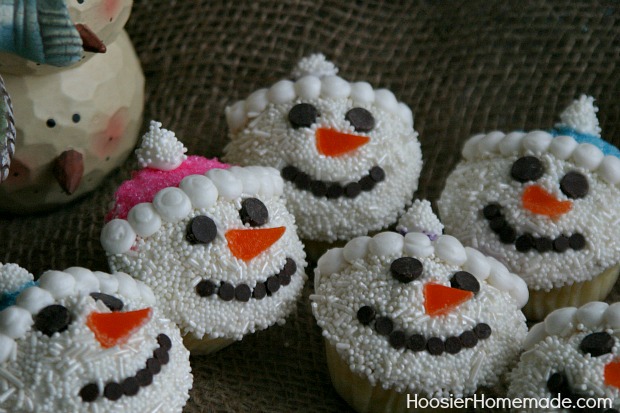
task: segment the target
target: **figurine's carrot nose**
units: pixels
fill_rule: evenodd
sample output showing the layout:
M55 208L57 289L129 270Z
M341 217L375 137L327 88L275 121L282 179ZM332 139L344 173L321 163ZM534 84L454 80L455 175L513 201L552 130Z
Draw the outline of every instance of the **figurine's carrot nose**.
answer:
M96 53L104 53L108 50L105 45L101 39L86 25L82 24L76 24L75 26L79 34L83 44L82 46L84 51Z
M140 310L125 312L107 312L103 313L97 312L93 312L87 316L86 324L94 333L96 338L104 348L109 348L124 343L136 332L149 321L152 313L151 308L146 308Z
M567 213L572 209L572 202L568 200L559 200L554 196L538 185L529 185L524 191L522 197L522 202L523 208L535 214L547 216L551 218L555 218Z
M606 385L615 387L620 389L620 361L616 360L609 363L605 365L604 372L604 381Z
M234 256L245 261L249 261L267 249L282 237L286 229L285 227L277 227L273 228L249 229L238 229L226 231L226 236L229 248Z
M471 299L474 295L473 291L468 291L456 288L454 288L431 282L429 282L424 287L424 305L426 313L431 316L445 315L461 304Z
M369 142L371 138L364 136L342 133L330 128L318 128L315 133L317 149L319 153L329 157L338 157L353 151Z

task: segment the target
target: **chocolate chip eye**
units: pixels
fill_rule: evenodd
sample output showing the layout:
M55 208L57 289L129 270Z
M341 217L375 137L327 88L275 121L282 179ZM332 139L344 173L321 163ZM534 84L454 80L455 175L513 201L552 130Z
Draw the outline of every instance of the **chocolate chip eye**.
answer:
M90 295L94 300L104 302L102 303L112 311L120 311L123 309L124 305L123 301L113 296L103 293L99 293L95 292L90 294Z
M395 260L391 263L390 270L393 277L397 280L402 283L408 283L416 279L421 275L423 271L423 267L422 263L418 260L414 258L410 257L402 257Z
M67 308L61 305L49 305L41 310L34 318L34 322L35 328L47 336L51 336L56 332L60 333L66 331L72 320L71 316Z
M301 103L292 107L288 114L288 118L293 128L310 127L314 123L319 115L318 110L313 105L306 103Z
M345 119L350 122L356 131L361 132L368 132L372 130L375 126L375 120L372 114L367 110L363 108L357 107L349 110L345 115Z
M538 179L542 176L544 172L544 168L542 162L538 158L531 156L526 156L520 158L513 163L511 170L511 176L516 180L522 183L530 181L534 181Z
M212 219L204 215L200 215L193 218L188 225L186 237L189 242L193 244L209 244L214 240L217 234L217 227Z
M267 208L261 200L254 198L247 198L242 201L241 206L240 212L239 212L241 220L244 224L248 224L253 227L257 226L261 226L267 223L269 217Z
M605 332L597 332L588 335L583 338L581 342L579 347L581 351L594 357L597 357L606 354L611 353L615 342L614 338L609 334Z
M582 174L578 172L572 171L563 176L560 182L560 189L567 197L575 199L582 198L586 196L589 190L589 186L587 178Z
M450 281L452 288L455 288L476 293L480 290L480 285L476 277L470 273L465 271L459 271L454 274Z

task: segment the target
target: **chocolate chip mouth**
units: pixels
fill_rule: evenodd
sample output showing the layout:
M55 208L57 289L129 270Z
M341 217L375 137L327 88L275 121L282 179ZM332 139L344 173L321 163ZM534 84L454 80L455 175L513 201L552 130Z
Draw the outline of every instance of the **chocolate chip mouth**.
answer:
M473 329L464 331L458 336L451 336L444 339L435 336L427 337L418 333L408 334L402 330L396 329L392 320L388 317L381 316L377 317L375 310L370 306L363 306L358 310L357 315L358 321L362 324L368 326L374 322L374 328L377 333L387 337L390 345L396 350L404 348L413 352L417 352L425 350L433 356L438 356L446 352L450 354L457 354L463 349L473 348L478 344L479 340L487 339L492 333L491 327L485 323L478 323Z
M145 367L137 372L134 376L128 377L120 382L111 381L105 385L103 395L100 394L99 387L96 383L90 383L81 388L79 395L83 401L88 403L96 401L99 397L103 397L114 402L124 396L134 396L139 393L140 388L149 386L153 381L153 377L159 373L164 365L168 364L169 360L169 352L172 346L172 341L167 335L162 333L157 336L157 342L159 345L153 352L153 356L147 359Z
M577 251L582 250L586 245L586 239L582 234L576 233L569 235L561 235L554 239L546 237L537 237L528 233L518 234L514 227L502 216L502 207L497 203L490 203L483 208L482 213L484 217L489 223L490 228L499 238L502 243L507 244L514 244L517 251L524 253L534 249L540 253L549 252L553 252L562 253L570 249Z
M351 182L344 185L334 182L317 180L313 179L306 173L294 166L288 165L282 169L281 174L283 179L293 183L297 189L310 192L316 197L320 198L337 199L342 197L351 198L355 198L363 192L368 192L374 189L377 184L385 180L385 172L380 166L375 166L370 169L367 175L363 176L359 181Z
M572 389L565 374L560 372L555 372L550 375L547 381L547 388L554 398L560 396L560 397L570 399L573 404L569 411L582 412L618 413L619 413L618 409L612 408L607 409L605 408L590 408L586 410L586 408L577 408L577 400L595 398L586 394L579 394Z
M276 293L281 287L285 287L289 285L292 277L297 271L297 263L291 258L287 256L285 264L279 272L269 277L263 282L259 281L253 289L244 283L236 285L236 286L227 282L220 282L219 285L215 282L207 279L200 281L195 288L197 294L202 297L208 297L215 294L224 301L236 300L242 302L247 302L252 298L259 300Z

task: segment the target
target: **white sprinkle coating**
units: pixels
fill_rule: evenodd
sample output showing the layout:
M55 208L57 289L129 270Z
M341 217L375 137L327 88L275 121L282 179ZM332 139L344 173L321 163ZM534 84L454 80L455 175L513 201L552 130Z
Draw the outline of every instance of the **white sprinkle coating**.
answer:
M287 205L296 218L301 238L322 241L332 242L338 239L345 240L384 228L393 223L410 203L417 186L422 164L420 145L413 127L413 117L410 109L397 101L392 92L383 89L375 90L367 83L361 82L351 84L334 75L313 78L308 74L296 82L293 88L297 97L285 103L260 98L250 109L248 104L255 94L250 95L244 106L246 111L244 115L238 113L239 103L226 109L231 141L224 150L226 162L247 165L268 165L280 170L289 165L297 168L316 180L344 185L360 181L376 165L385 171L385 180L379 183L370 191L364 191L355 198L342 197L335 199L314 196L310 191L300 190L290 181L284 182ZM316 144L315 133L318 128L330 128L339 132L369 137L370 141L352 152L339 157L329 157L319 153ZM305 102L316 107L320 115L311 127L292 128L287 117L292 106ZM369 132L356 132L344 115L355 106L372 112L376 126ZM316 94L320 82L320 92Z
M228 200L230 187L223 186L235 181L242 188L242 179L237 179L238 172L219 170L227 173L212 175L207 178L214 183L219 195L216 202L205 208L192 207L190 212L177 222L170 222L162 217L161 227L148 238L137 237L133 250L121 254L107 253L111 270L126 272L149 285L157 298L162 312L179 326L184 334L190 334L200 339L206 334L213 338L224 337L239 340L246 334L264 329L276 323L283 323L286 316L293 311L306 277L304 269L306 265L303 247L297 235L293 216L287 211L280 191L268 197L252 194L256 198L262 201L268 209L269 222L259 228L285 227L284 235L270 247L255 258L247 262L235 257L229 248L225 235L228 230L246 228L241 221L239 213L242 198ZM252 299L248 302L233 301L225 302L217 296L201 297L197 294L195 287L200 280L210 280L217 285L221 282L229 282L235 286L245 282L252 290L258 282L265 282L268 277L278 274L287 258L292 258L297 265L297 271L291 278L291 283L274 294L261 300ZM207 245L190 243L186 237L189 222L198 215L206 215L216 223L218 234L214 241ZM255 182L270 182L269 187L274 188L273 181L265 180L274 173L272 169L263 167L254 169ZM234 189L239 197L243 191ZM265 188L261 187L258 193L263 194Z
M338 72L338 68L331 62L326 60L326 58L323 54L319 53L317 54L313 54L301 59L297 64L292 73L292 77L296 79L310 75L318 77L335 76Z
M571 105L564 110L560 116L561 122L556 126L568 126L582 133L588 134L600 137L601 135L601 130L598 119L596 115L599 109L594 104L594 98L586 95L581 95L579 99L574 101Z
M431 203L427 200L415 200L412 205L402 217L398 220L397 230L402 233L413 232L422 232L431 235L442 235L444 227L432 210Z
M495 257L507 266L511 272L520 274L530 288L538 290L546 290L588 280L620 262L620 209L615 207L620 197L620 159L608 160L603 158L600 150L588 144L577 145L572 137L556 137L549 147L551 152L537 153L523 150L506 155L494 154L488 157L471 157L460 162L448 178L444 189L438 202L439 212L447 231L488 255ZM549 252L541 254L533 249L525 253L518 252L513 244L504 244L492 230L480 211L491 202L500 204L503 216L519 235L526 233L539 237L554 239L562 235L582 234L586 240L586 247L579 251L570 249L562 253ZM561 201L569 201L573 204L569 212L554 219L533 213L523 207L522 200L523 191L533 182L523 184L511 178L510 173L513 163L523 155L537 156L544 166L544 175L535 183ZM572 171L579 172L586 177L589 187L588 193L584 198L570 199L560 190L560 181L565 174ZM552 145L557 142L569 142L573 152L566 160L557 158L554 154L559 153L565 158L566 153L562 152ZM580 152L584 146L597 155L578 161L575 154ZM591 170L593 164L598 158L602 161L597 169Z
M141 167L145 168L147 167L166 171L176 169L187 157L185 153L187 149L176 137L174 132L161 128L162 124L156 121L151 121L149 131L143 136L141 145L136 151L137 158Z
M606 320L620 318L620 306L598 302L591 302L577 309L573 308L557 310L548 315L544 321L533 326L528 334L524 344L526 350L516 368L510 373L509 382L508 397L513 398L533 397L538 398L553 398L547 387L547 381L553 373L563 373L568 379L570 388L584 397L612 398L614 408L620 407L620 390L612 385L607 385L605 381L605 366L620 357L620 332ZM611 352L595 357L580 350L581 342L588 334L606 332L614 337L615 343ZM552 326L554 319L558 324Z
M414 392L432 397L442 397L472 395L480 386L493 386L517 356L526 333L525 318L518 308L525 303L517 303L507 291L499 290L480 279L481 291L447 315L431 317L425 313L423 286L430 281L450 286L449 280L455 272L462 270L463 266L451 263L434 254L414 257L422 262L423 272L419 278L408 284L400 283L392 277L389 269L392 261L402 256L408 247L403 244L403 251L395 251L388 255L377 255L369 247L366 255L354 254L352 262L343 255L351 243L360 244L355 238L342 249L331 249L320 259L314 276L319 279L315 283L316 294L311 296L313 313L323 331L323 336L334 346L353 372L363 375L373 384L403 392ZM458 335L482 322L489 323L493 332L488 339L479 341L474 349L464 349L455 355L432 356L428 351L414 352L405 349L395 350L389 344L387 338L376 333L372 327L361 325L356 316L357 310L366 305L372 306L378 315L390 317L396 328L409 334L418 333L428 337L435 336L443 339ZM431 242L425 234L417 234L425 237L433 249L439 241ZM386 236L378 234L369 243Z
M91 413L122 412L135 413L151 411L181 412L189 396L188 392L192 382L189 360L189 352L184 348L178 329L168 320L160 317L158 308L152 308L152 317L125 342L104 350L86 323L87 317L93 312L109 312L106 306L88 295L93 292L101 292L99 283L92 289L94 279L99 280L98 274L73 266L68 272L47 272L45 284L51 291L42 287L28 287L19 294L15 304L0 312L0 325L7 325L16 333L19 329L20 334L12 339L0 331L0 411L50 413L76 411ZM160 373L154 376L152 385L141 387L136 396L123 396L117 401L108 400L101 395L106 384L113 381L119 383L146 367L146 360L153 356L153 350L158 347L157 335L165 333L172 341L168 364L162 366ZM33 326L33 315L27 310L35 308L44 290L48 298L60 291L64 291L69 284L66 277L74 277L73 292L58 299L53 299L52 303L66 307L71 314L71 322L65 331L47 337ZM145 308L142 292L149 288L143 284L134 282L134 291L127 290L133 298L118 294L114 295L124 303L123 312ZM85 403L79 395L81 388L90 383L98 384L100 395L95 402ZM16 271L8 265L0 266L0 278L14 277ZM106 274L112 278L122 278L128 275ZM62 284L58 289L56 282Z

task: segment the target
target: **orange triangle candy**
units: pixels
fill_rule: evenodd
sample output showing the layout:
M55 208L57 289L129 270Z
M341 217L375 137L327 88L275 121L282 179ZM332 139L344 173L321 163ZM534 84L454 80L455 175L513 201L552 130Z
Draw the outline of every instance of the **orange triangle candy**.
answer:
M370 141L370 137L343 133L341 133L333 129L325 128L318 128L315 133L317 149L319 153L329 157L338 157L350 152L364 145Z
M605 365L604 372L604 381L606 385L614 387L620 389L620 361L614 361Z
M472 292L450 287L435 283L427 283L424 287L424 305L426 313L431 316L437 316L446 314L459 305L471 299L475 293Z
M538 185L530 185L524 191L522 197L522 203L524 208L535 214L544 215L554 218L569 212L572 208L572 202L568 200L563 201L559 200L554 196Z
M274 227L276 228L244 229L230 230L226 232L226 237L230 251L237 258L247 261L252 259L267 249L282 237L286 229L285 227Z
M138 330L149 321L152 313L149 307L144 309L127 312L115 312L105 313L93 312L87 317L86 324L93 332L96 338L104 348L109 348L126 342L132 334Z

